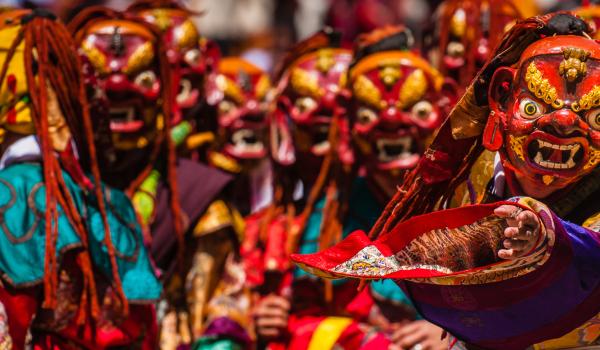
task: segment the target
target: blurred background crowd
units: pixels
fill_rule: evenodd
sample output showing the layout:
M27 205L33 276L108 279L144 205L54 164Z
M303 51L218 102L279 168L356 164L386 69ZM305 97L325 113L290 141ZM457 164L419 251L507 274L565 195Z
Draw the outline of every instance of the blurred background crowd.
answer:
M193 20L203 35L218 42L224 56L234 55L243 57L267 71L272 71L284 51L297 41L304 39L324 26L328 25L343 32L345 46L350 47L354 39L360 34L388 24L402 23L410 28L417 39L421 37L430 15L439 5L440 0L190 0L181 2L185 7L201 14ZM47 8L67 22L83 8L93 5L103 5L119 10L127 8L133 1L121 0L1 0L0 5L5 6L35 8ZM571 0L537 0L518 2L517 6L525 7L520 10L525 13L544 13L574 8L579 5L579 1Z

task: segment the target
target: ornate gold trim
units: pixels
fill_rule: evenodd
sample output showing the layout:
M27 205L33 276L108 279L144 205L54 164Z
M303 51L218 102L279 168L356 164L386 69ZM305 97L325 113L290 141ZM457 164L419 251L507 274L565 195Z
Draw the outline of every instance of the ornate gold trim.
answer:
M509 135L508 140L509 138L509 146L514 152L521 160L525 161L524 152L524 144L525 140L528 136L529 135L517 136L519 137L511 136Z
M589 92L585 94L577 101L572 103L571 108L575 113L580 111L587 110L600 106L600 85L595 85Z
M553 108L558 109L562 108L564 105L564 101L558 98L558 94L556 88L551 85L548 79L544 79L541 72L539 71L534 62L531 62L527 69L525 76L525 80L528 84L528 90L532 93L538 98L542 99L546 103L552 106Z

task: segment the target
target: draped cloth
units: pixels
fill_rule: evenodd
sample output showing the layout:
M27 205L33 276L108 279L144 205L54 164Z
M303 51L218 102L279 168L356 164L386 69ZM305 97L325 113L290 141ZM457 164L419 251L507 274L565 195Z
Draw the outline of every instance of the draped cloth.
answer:
M600 312L600 238L599 234L582 227L563 221L542 204L529 198L520 198L513 201L462 207L414 217L397 225L390 233L372 242L362 231L356 231L334 247L319 253L306 255L295 255L291 258L305 270L326 278L392 279L407 292L419 312L427 319L439 325L461 340L488 349L522 349L539 342L563 336L592 318ZM535 211L543 225L541 237L533 249L522 258L511 260L500 260L496 254L502 243L505 222L493 214L493 209L504 204L510 204Z

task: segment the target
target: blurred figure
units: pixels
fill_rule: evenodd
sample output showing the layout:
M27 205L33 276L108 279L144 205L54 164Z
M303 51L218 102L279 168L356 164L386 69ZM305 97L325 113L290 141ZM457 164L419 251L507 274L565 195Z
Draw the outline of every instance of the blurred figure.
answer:
M538 10L530 0L513 1L495 0L446 0L437 9L423 38L423 50L428 60L446 76L452 78L463 88L467 86L489 57L490 50L495 48L503 34L518 20L536 15Z
M244 295L244 275L236 260L236 248L240 221L239 216L226 202L223 191L232 178L219 171L192 161L177 157L171 128L181 114L174 98L175 85L172 79L180 76L179 65L170 64L167 55L169 51L159 29L131 13L118 13L106 8L89 8L77 16L70 25L78 44L99 76L99 82L108 101L110 124L108 129L95 131L106 133L112 138L116 156L103 166L103 172L110 183L124 190L132 198L138 217L146 232L146 243L150 246L153 259L160 272L165 291L159 304L160 349L172 349L193 344L199 348L250 343L246 329L248 303Z
M263 208L270 203L271 172L270 168L268 123L266 115L270 101L271 85L268 75L258 67L240 58L227 56L219 61L217 71L208 78L207 87L207 109L202 116L206 118L215 118L217 126L216 139L208 153L208 162L213 166L226 171L235 176L234 187L236 206L244 216Z
M84 80L93 81L93 76L84 76L74 44L68 31L53 14L42 10L11 10L0 13L0 164L0 233L2 286L0 290L0 347L4 349L104 349L117 347L153 349L158 338L152 304L160 297L161 289L142 243L142 233L131 204L124 194L101 184Z

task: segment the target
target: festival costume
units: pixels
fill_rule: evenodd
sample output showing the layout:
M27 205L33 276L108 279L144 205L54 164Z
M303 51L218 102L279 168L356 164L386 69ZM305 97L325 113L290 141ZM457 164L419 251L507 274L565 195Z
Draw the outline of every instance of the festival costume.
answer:
M354 229L368 226L380 208L369 192L364 179L352 181L353 158L350 147L349 123L345 116L348 94L343 88L346 81L346 69L351 56L349 51L335 48L335 34L325 30L296 46L286 58L282 67L278 86L277 109L272 116L273 156L276 162L276 203L265 210L247 218L246 238L242 245L242 255L247 266L248 279L262 295L274 293L289 297L292 305L285 339L267 344L270 349L329 349L333 348L354 349L387 348L391 343L385 335L366 323L375 308L373 298L368 290L358 293L354 282L329 284L311 277L299 270L289 269L289 254L295 252L309 253L327 247ZM299 178L291 176L293 168L297 168L304 187L304 197L293 200L293 194L289 192ZM415 312L404 304L407 300L397 300L406 318L415 319ZM387 290L384 286L378 296L386 296Z
M2 286L0 293L1 326L0 345L3 349L23 349L27 345L34 349L102 349L113 347L152 349L157 339L153 303L160 297L161 287L155 276L143 244L142 233L131 204L123 193L101 185L91 130L92 124L87 108L87 98L76 48L65 27L46 11L8 10L0 15L0 43L2 50L0 57L0 127L3 151L0 161L0 200L1 214L0 237Z
M428 58L440 71L445 76L454 79L462 88L466 88L489 57L491 52L499 42L505 32L518 20L539 14L534 2L526 0L515 1L511 0L446 0L441 3L435 13L429 28L425 31L423 47Z
M176 107L173 112L173 133L176 138L176 143L181 144L179 152L205 161L206 147L214 141L215 123L204 115L202 108L206 96L204 87L208 76L216 71L220 53L216 43L200 35L192 19L193 15L202 15L188 10L171 0L143 0L134 2L126 11L140 15L146 21L158 27L165 42L167 58L171 67L173 92L175 96L175 103ZM199 148L203 149L202 154L195 153Z
M167 60L167 49L163 42L159 29L130 13L120 14L105 8L90 8L76 17L70 25L77 41L98 74L108 100L109 125L116 156L103 167L107 178L131 196L139 219L146 231L146 240L165 287L165 293L159 305L160 349L173 349L195 343L198 348L208 348L224 343L245 345L249 340L244 324L247 314L243 285L244 273L237 266L235 255L237 241L236 230L239 221L223 197L223 192L231 180L228 175L194 161L177 157L174 146L182 141L171 126L177 121L178 110L172 93L175 89L173 83L180 74L178 68Z
M318 254L292 257L297 263L322 276L372 279L391 278L401 285L425 318L441 326L454 336L450 343L451 348L522 349L532 345L534 349L584 348L599 343L598 314L600 310L600 275L596 267L600 262L600 237L598 230L597 175L599 130L596 76L600 46L590 39L586 23L566 12L528 19L518 24L505 36L495 53L445 122L423 159L385 210L371 233L379 239L373 240L361 232L355 232L337 246ZM541 224L540 236L532 249L521 258L502 260L496 254L503 245L506 222L492 211L504 203L533 211ZM525 195L549 187L557 189L545 198L532 198ZM451 204L460 205L463 198L470 203L487 203L431 212ZM466 186L469 196L460 195L462 186Z
M206 91L207 108L205 117L215 119L217 127L215 140L208 152L208 162L213 166L233 174L236 178L233 184L233 190L236 194L236 207L244 215L254 212L269 203L270 197L267 189L271 187L271 172L268 154L268 123L266 116L270 101L271 84L268 74L248 61L235 57L224 57L219 62L216 72L207 78Z

